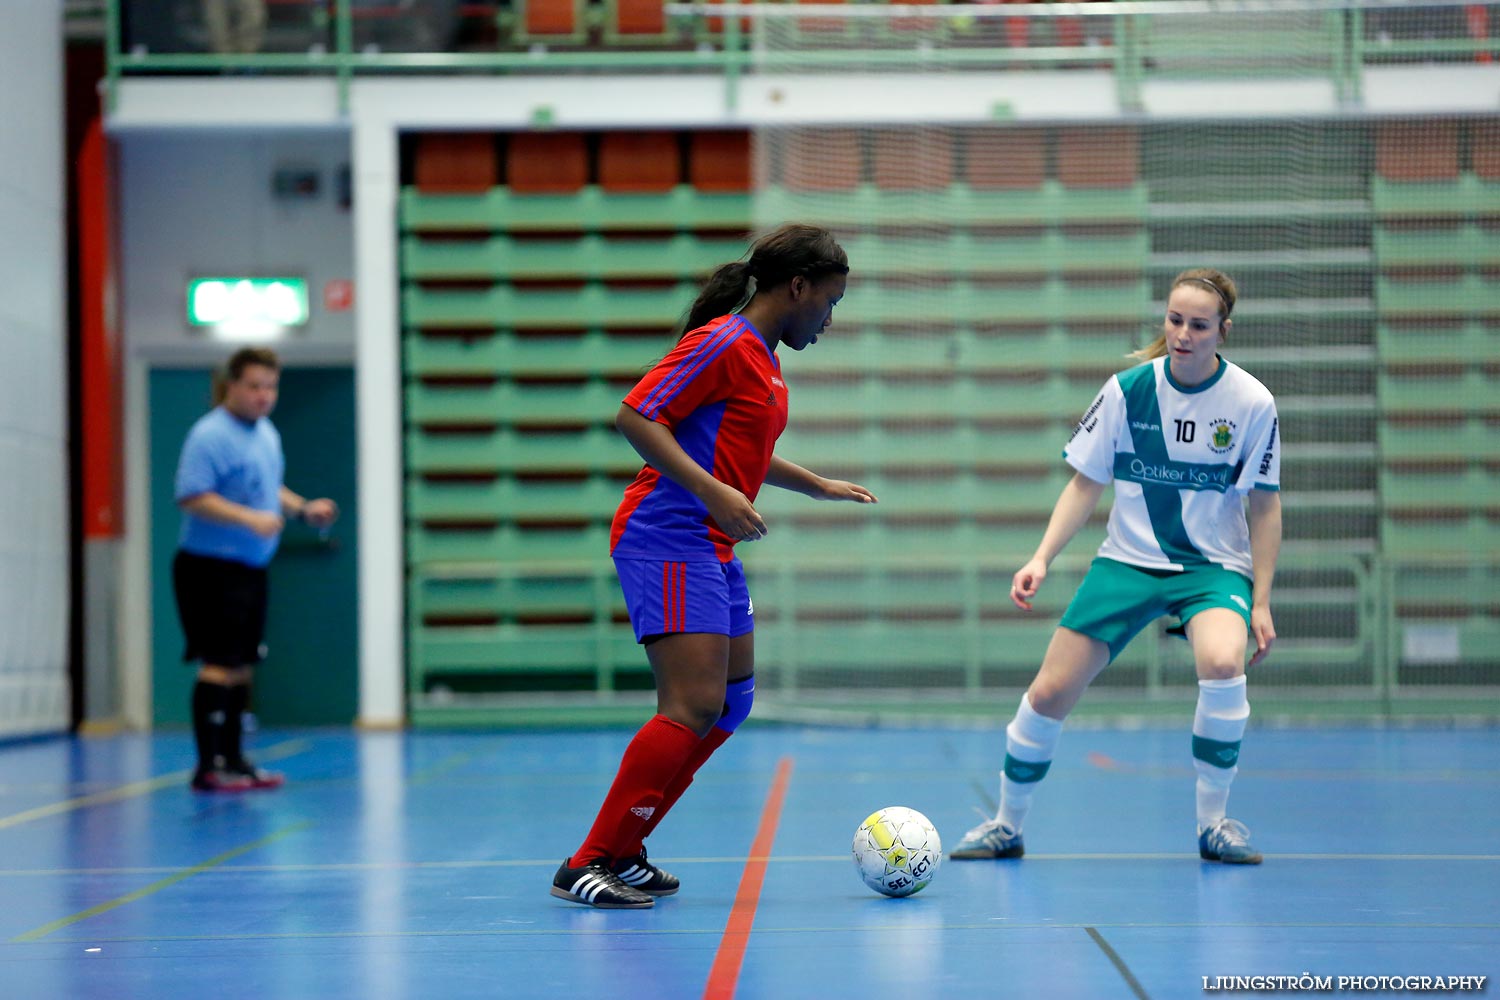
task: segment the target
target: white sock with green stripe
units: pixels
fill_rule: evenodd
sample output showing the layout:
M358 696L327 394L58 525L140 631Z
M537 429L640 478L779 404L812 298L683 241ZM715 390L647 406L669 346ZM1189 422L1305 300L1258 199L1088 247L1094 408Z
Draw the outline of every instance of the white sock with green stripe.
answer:
M1001 780L1000 806L996 818L1013 831L1019 832L1030 807L1036 784L1047 774L1064 722L1038 714L1032 707L1027 695L1023 694L1015 717L1007 727L1007 752Z
M1199 681L1200 692L1194 719L1192 747L1196 774L1197 823L1199 832L1224 818L1231 785L1237 772L1237 764L1242 738L1250 712L1246 691L1246 677L1242 675L1231 679Z

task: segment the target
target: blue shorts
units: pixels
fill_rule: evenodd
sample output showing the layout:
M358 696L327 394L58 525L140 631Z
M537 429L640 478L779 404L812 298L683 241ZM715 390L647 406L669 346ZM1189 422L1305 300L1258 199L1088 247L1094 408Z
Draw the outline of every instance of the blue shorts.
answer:
M614 560L635 635L639 643L649 636L671 633L711 633L735 637L754 631L753 610L741 562L737 557L726 563L714 561L670 561L618 557Z

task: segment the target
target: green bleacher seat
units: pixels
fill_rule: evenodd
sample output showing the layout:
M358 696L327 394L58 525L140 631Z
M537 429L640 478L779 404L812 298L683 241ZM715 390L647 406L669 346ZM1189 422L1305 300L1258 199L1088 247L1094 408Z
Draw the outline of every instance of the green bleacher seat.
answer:
M1061 230L1020 230L1012 235L976 234L957 229L942 237L897 239L858 233L841 240L856 275L907 277L929 275L938 277L1079 272L1102 273L1139 271L1150 258L1150 237L1143 227L1113 235L1071 235Z
M848 192L796 191L773 187L758 192L756 204L760 218L806 218L840 231L886 226L952 227L961 229L976 225L993 225L996 219L1010 226L1141 222L1147 217L1148 191L1144 183L1122 189L1070 189L1051 179L1034 189L982 190L957 183L939 191L923 192L898 198L868 182Z
M553 576L534 575L526 577L417 579L411 585L411 611L415 620L421 621L430 616L492 615L497 618L540 613L579 613L592 619L598 595L597 580L592 576Z
M1388 512L1381 518L1380 533L1382 552L1394 556L1410 556L1439 554L1460 555L1500 552L1500 505L1488 511L1456 511L1449 515L1439 516L1433 511Z
M1380 359L1388 363L1432 363L1467 364L1486 359L1500 362L1500 324L1465 323L1461 325L1433 322L1426 325L1400 326L1382 325L1377 328L1376 337Z
M581 423L612 424L625 390L597 379L584 382L521 382L498 380L487 384L434 385L417 382L406 386L406 419L409 425L425 426L486 423L509 425Z
M1486 180L1465 172L1455 182L1389 181L1377 176L1371 177L1371 196L1374 210L1379 217L1445 218L1468 218L1500 215L1500 182Z
M604 672L641 671L647 666L627 626L574 625L524 626L509 624L491 627L415 629L410 646L415 678L434 673L463 674L524 673L586 669ZM601 651L608 655L608 661L601 660Z
M1075 328L1051 325L1040 335L1032 333L971 333L960 341L960 357L966 369L1004 371L1025 368L1054 371L1078 370L1087 373L1072 386L1085 394L1076 402L1079 415L1111 372L1121 371L1139 363L1126 355L1140 346L1139 316L1136 321ZM1085 389L1080 383L1094 383Z
M1470 273L1455 278L1420 280L1394 280L1388 277L1377 277L1375 283L1376 305L1380 314L1385 315L1460 317L1500 315L1500 279Z
M1373 234L1375 259L1378 265L1386 268L1436 266L1493 267L1500 264L1500 234L1495 229L1470 222L1459 225L1448 225L1418 229L1376 227Z
M1037 374L1008 379L934 376L888 377L824 382L810 378L793 384L797 391L792 403L792 417L800 427L815 422L861 420L897 420L916 424L925 421L968 423L1011 419L1076 418L1099 387L1092 380L1083 387L1060 375Z
M480 331L471 336L431 336L409 330L403 341L407 377L438 376L473 376L490 377L506 374L513 377L606 376L638 378L670 350L673 341L665 332L646 336L611 336L597 330L584 334L560 333L555 336L533 336L491 331Z
M576 194L522 194L498 187L478 195L429 195L407 187L400 194L400 223L405 232L499 232L526 233L659 231L670 229L686 232L700 231L749 232L753 200L748 192L703 192L683 184L666 193L620 194L606 192L597 185L589 185Z
M529 473L592 472L631 474L639 468L640 460L632 448L615 432L599 426L583 429L521 432L508 428L479 433L437 434L409 431L406 436L407 469L412 473L515 472Z
M403 315L406 325L426 329L522 328L526 329L631 328L662 329L671 327L699 290L695 284L684 284L668 287L611 287L593 283L570 289L540 288L497 284L484 289L407 286L403 292Z
M1450 414L1422 420L1416 414L1412 420L1382 420L1377 429L1381 457L1387 461L1419 462L1450 461L1500 461L1500 420L1475 416L1461 417Z
M407 281L476 280L514 281L560 279L618 280L643 278L699 280L719 264L738 258L744 252L744 241L739 237L679 233L665 237L608 237L594 233L565 238L521 238L500 234L481 240L431 240L409 235L402 240L402 274Z
M548 560L582 560L608 555L608 527L601 523L540 527L520 527L502 522L493 526L443 530L436 521L414 524L407 532L408 559L415 563L429 562L496 561L544 562Z
M1051 278L1019 283L963 279L912 286L868 282L839 305L836 318L845 325L876 324L920 326L931 323L934 316L957 325L1075 321L1112 322L1131 327L1145 314L1150 300L1150 284L1143 279L1095 283Z
M1396 372L1381 372L1378 377L1378 395L1381 412L1391 415L1409 414L1428 415L1443 413L1474 414L1500 414L1500 394L1495 391L1495 376L1485 371L1471 369L1454 373L1448 370Z
M621 499L623 487L618 481L594 474L583 479L527 480L504 476L478 481L430 481L416 476L406 486L407 516L414 520L458 520L500 517L513 519L570 518L597 518L611 515Z
M957 333L910 332L909 328L883 329L878 320L855 322L845 320L841 305L835 309L833 322L826 335L821 336L817 345L801 352L782 351L779 355L793 391L792 406L794 413L811 393L801 391L805 374L898 374L948 373L954 370Z
M1500 507L1500 468L1474 464L1430 467L1408 466L1381 469L1380 490L1382 503L1387 510L1456 510L1480 509L1490 506Z

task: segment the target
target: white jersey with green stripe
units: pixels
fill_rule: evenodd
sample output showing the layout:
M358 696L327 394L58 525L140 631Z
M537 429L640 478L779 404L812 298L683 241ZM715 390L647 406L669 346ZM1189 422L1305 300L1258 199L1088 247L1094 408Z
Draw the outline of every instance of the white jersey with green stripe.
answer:
M1084 476L1099 482L1114 482L1115 497L1099 556L1146 568L1179 570L1192 565L1217 564L1254 579L1244 499L1252 489L1278 490L1281 446L1274 398L1264 385L1241 368L1221 358L1217 372L1205 382L1186 388L1172 378L1165 356L1112 376L1079 422L1063 452L1065 460Z

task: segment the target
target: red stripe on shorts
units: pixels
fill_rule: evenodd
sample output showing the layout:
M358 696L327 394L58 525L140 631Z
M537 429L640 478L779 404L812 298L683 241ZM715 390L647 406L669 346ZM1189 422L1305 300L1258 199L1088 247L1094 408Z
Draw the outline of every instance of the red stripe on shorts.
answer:
M685 595L684 579L685 573L685 563L667 561L663 562L663 628L666 633L683 631L685 616L683 606Z

